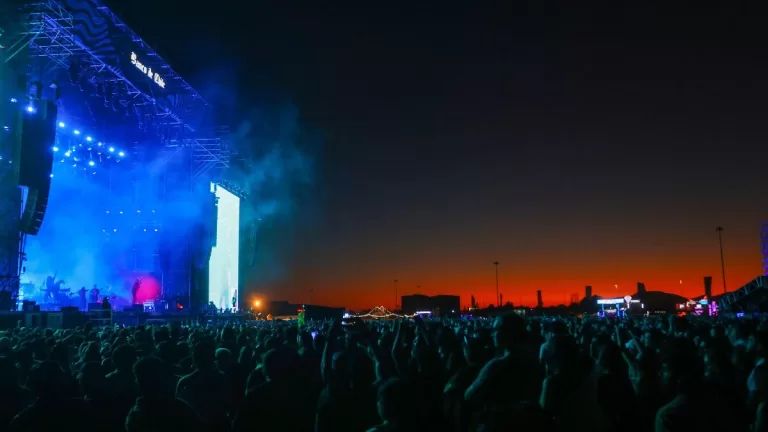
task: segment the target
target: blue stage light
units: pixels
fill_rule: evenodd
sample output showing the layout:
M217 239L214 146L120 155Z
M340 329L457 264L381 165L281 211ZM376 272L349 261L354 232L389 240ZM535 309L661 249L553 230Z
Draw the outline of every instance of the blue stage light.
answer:
M67 157L71 156L71 152L70 151L66 151L68 152L65 152L65 156Z
M114 147L109 147L109 152L113 152L115 151Z
M74 133L75 135L79 135L80 133L80 131L76 129L75 128Z
M95 162L93 161L89 161L89 166L94 166L95 164Z
M65 123L63 122L59 122L58 125L60 128L64 128L65 127Z
M15 98L11 98L10 101L12 103L16 103L17 101L17 99Z
M98 142L98 146L102 146L102 142Z
M153 230L156 232L158 232L158 229L156 228Z
M121 157L125 156L124 151L123 153L122 151L117 154Z
M113 232L117 232L117 231L116 227L114 230L113 228Z
M26 107L26 111L30 113L34 113L35 112L35 108L31 105L30 105Z
M8 126L4 126L3 128L6 132L7 130L8 132L9 128Z
M52 148L54 152L58 152L59 150L60 149L56 146L55 146Z
M90 136L87 136L86 138L87 139L85 140L89 142L93 140L92 139Z
M54 176L54 175L52 172L49 176L51 177L49 178L53 178Z

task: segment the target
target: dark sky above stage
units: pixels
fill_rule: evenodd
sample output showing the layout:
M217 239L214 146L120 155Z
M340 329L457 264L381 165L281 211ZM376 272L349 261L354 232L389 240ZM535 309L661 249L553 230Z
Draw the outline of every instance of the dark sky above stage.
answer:
M322 145L310 152L316 166L311 200L300 199L291 224L270 223L266 249L287 241L293 247L274 249L284 271L280 279L259 283L258 290L266 295L298 301L312 301L358 308L394 305L393 280L399 278L399 293L460 294L465 305L471 292L483 306L493 301L495 286L493 261L500 261L500 286L505 300L534 304L536 289L543 289L546 304L565 303L590 284L600 296L621 296L634 292L635 282L644 281L649 289L696 295L702 292L702 276L713 275L715 292L723 290L715 226L723 225L728 287L735 288L762 273L759 228L768 217L766 163L768 136L768 68L766 15L760 10L705 6L693 1L689 10L664 2L623 8L605 0L591 9L565 1L498 2L496 6L457 7L467 2L349 2L332 7L326 2L220 0L216 2L133 0L115 9L127 23L194 84L214 71L232 68L238 85L240 107L276 94L293 100L305 127L322 137Z

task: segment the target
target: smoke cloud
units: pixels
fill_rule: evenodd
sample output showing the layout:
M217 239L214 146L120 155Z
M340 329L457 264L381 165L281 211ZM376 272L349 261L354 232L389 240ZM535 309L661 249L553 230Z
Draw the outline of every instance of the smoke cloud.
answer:
M298 219L299 212L306 216L312 214L313 204L308 192L314 187L314 166L311 152L318 141L301 126L298 112L293 105L283 104L273 108L259 107L251 110L235 131L233 141L239 152L239 160L229 172L228 177L243 187L249 196L243 206L244 242L242 246L245 258L244 285L256 286L273 283L282 279L289 267L290 254L293 249L293 239L297 226L312 217Z

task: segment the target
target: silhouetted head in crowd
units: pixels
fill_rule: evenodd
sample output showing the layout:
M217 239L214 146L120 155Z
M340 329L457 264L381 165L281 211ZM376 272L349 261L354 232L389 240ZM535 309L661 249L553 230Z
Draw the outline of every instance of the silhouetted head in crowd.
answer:
M18 386L15 362L11 357L4 356L0 358L0 391L10 389Z
M478 338L464 337L463 351L466 362L471 366L480 365L486 360L486 348L485 343L480 339Z
M209 370L215 367L215 344L209 340L203 340L196 344L193 349L193 360L196 367L200 370Z
M32 367L30 374L27 380L27 386L34 395L39 399L43 400L54 399L58 399L62 397L64 393L63 388L63 383L64 373L59 364L52 361L44 361Z
M100 350L100 346L98 342L92 341L94 342L89 342L87 346L83 355L83 361L87 362L88 361L95 361L100 362L101 358Z
M760 329L752 334L747 341L747 350L755 355L759 358L768 358L768 330Z
M512 349L515 345L524 341L526 334L526 327L524 319L516 314L508 314L497 317L493 324L494 336L494 344L498 349L507 350Z
M294 326L289 326L284 329L283 338L286 343L287 344L295 347L298 334L298 328Z
M152 330L152 335L154 344L157 344L171 340L170 339L170 332L167 327L163 326L164 327L154 327Z
M125 344L117 347L112 354L113 363L116 370L122 373L130 373L137 357L136 350L133 345Z
M21 368L25 370L29 370L33 366L34 362L34 357L32 349L25 345L23 345L20 349L16 351L16 359Z
M695 346L691 340L686 338L673 338L669 342L665 350L665 355L662 359L661 378L662 384L669 390L678 394L687 395L695 395L696 391L699 387L703 373L703 363L702 363Z
M52 349L50 356L50 360L57 362L62 368L69 369L70 361L69 355L69 351L67 346L62 344L55 344Z
M158 343L155 348L156 355L163 360L170 363L175 363L175 345L171 344L172 343L167 341L163 341Z
M377 407L379 415L384 422L405 426L415 421L414 416L416 402L413 398L413 394L412 390L405 381L398 379L390 379L381 384L378 391L378 398Z
M297 341L298 343L298 347L302 349L311 349L313 346L313 340L310 332L304 331L299 333Z
M92 399L101 397L104 393L106 388L105 383L105 376L100 363L94 362L87 362L82 366L80 371L78 374L78 380L81 390L86 397Z
M282 382L290 379L296 371L299 361L298 353L293 349L289 347L283 347L271 350L264 355L263 362L263 371L265 379L269 381Z
M651 350L656 350L660 349L663 339L663 335L659 330L655 329L648 329L643 332L641 337L641 341L644 347Z
M140 394L145 397L155 399L170 399L174 398L175 388L172 366L156 357L149 356L142 358L135 363L133 367L134 376L139 389Z
M13 350L13 348L12 350L13 344L10 338L6 337L2 337L1 339L0 337L0 355L4 356L12 354Z
M233 353L228 349L224 348L220 348L215 351L215 360L218 365L220 369L226 371L232 368L235 363L235 359Z
M581 365L578 347L573 339L569 336L558 335L550 340L551 348L551 355L547 357L546 366L548 374L559 373L568 373L577 371Z

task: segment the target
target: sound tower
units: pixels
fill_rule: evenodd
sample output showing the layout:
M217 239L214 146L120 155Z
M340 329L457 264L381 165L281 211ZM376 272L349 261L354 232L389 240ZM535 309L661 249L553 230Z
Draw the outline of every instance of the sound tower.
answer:
M56 133L57 107L56 102L40 100L36 108L30 104L30 109L24 112L22 121L21 136L21 147L19 177L19 185L28 187L21 224L23 233L31 235L35 235L39 232L46 212L50 189L54 156L53 149Z

